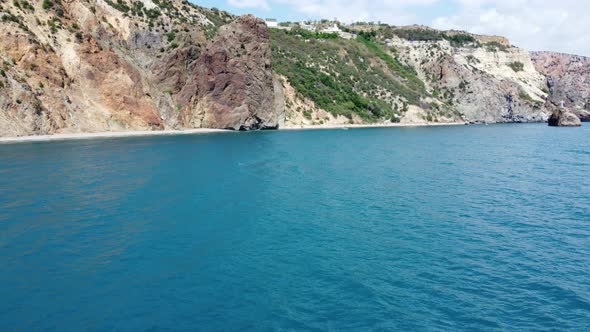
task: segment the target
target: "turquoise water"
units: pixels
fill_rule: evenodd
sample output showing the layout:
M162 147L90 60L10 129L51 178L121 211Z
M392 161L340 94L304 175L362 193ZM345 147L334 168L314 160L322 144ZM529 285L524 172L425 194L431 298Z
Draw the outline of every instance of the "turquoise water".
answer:
M549 128L542 124L241 133L0 145L0 331L134 331L413 330L566 330L589 331L590 323L590 128Z

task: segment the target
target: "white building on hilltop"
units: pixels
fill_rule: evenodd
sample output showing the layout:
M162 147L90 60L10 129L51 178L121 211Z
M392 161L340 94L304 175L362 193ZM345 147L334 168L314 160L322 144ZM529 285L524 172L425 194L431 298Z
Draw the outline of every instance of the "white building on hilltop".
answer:
M276 19L268 18L264 20L266 21L265 22L267 26L267 27L272 28L278 28L279 26L279 24L277 20Z
M315 27L307 22L301 22L299 23L298 24L301 29L302 29L310 31L314 31L315 29Z
M321 30L321 32L326 33L339 33L343 31L337 26L339 25L335 24L332 26L328 27Z

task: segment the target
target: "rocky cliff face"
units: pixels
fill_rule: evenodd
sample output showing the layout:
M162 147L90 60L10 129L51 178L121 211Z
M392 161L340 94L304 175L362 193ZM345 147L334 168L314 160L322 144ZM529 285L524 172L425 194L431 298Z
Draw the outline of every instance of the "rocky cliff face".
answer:
M547 77L547 86L549 90L549 102L554 105L560 105L563 100L564 105L584 121L590 121L590 58L580 56L548 52L534 52L532 58L536 69Z
M409 41L397 37L388 43L399 51L401 59L415 67L434 97L444 102L459 112L465 121L493 123L506 122L538 122L547 120L547 113L543 106L546 94L543 90L545 78L534 69L529 52L517 48L506 46L507 41L500 43L491 37L493 48L477 42L468 42L461 45L453 45L449 40L429 41ZM475 36L483 40L489 40L479 36Z
M589 104L590 85L587 58L547 53L530 53L514 47L503 37L474 35L457 31L442 32L424 27L353 26L346 36L357 34L358 38L344 38L301 31L269 31L262 21L252 16L237 18L225 12L198 7L185 0L0 0L0 136L109 131L182 129L205 127L241 130L269 129L284 126L360 123L521 122L546 121L552 106L562 100L582 119L590 119Z
M545 106L547 95L545 76L538 72L534 66L528 51L511 46L506 38L494 36L481 36L458 31L441 31L421 26L396 27L373 25L352 26L349 31L358 35L357 39L334 38L295 30L290 32L275 31L271 35L275 68L298 94L287 100L287 125L312 124L329 124L373 122L382 123L441 123L458 122L481 123L519 122L541 122L547 120L550 113ZM343 109L338 105L351 105Z
M231 129L259 129L278 128L279 118L274 109L274 100L270 45L268 31L264 22L252 16L245 16L222 28L218 36L204 51L194 64L189 64L187 81L175 98L182 107L183 121L184 125L190 127L224 128Z
M74 1L20 1L0 1L0 136L105 131L177 129L202 127L217 128L248 129L277 127L278 119L273 112L273 87L268 32L263 22L252 17L241 18L232 23L235 18L223 12L197 7L186 1L175 0L111 1L102 0Z

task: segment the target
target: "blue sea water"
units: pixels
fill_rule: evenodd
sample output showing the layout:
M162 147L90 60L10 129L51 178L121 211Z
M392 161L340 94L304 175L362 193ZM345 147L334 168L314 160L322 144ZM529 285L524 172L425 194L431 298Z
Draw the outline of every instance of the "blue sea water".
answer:
M590 330L590 126L564 129L535 125L509 125L237 133L167 137L153 137L0 145L0 331L283 331L454 330L475 331Z

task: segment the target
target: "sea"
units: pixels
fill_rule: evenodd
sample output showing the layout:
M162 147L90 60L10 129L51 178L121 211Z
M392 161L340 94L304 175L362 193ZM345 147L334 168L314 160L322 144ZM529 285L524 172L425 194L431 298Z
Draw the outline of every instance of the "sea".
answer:
M240 132L193 135L0 144L0 331L590 331L590 128L551 128L543 124L510 124L500 125Z

